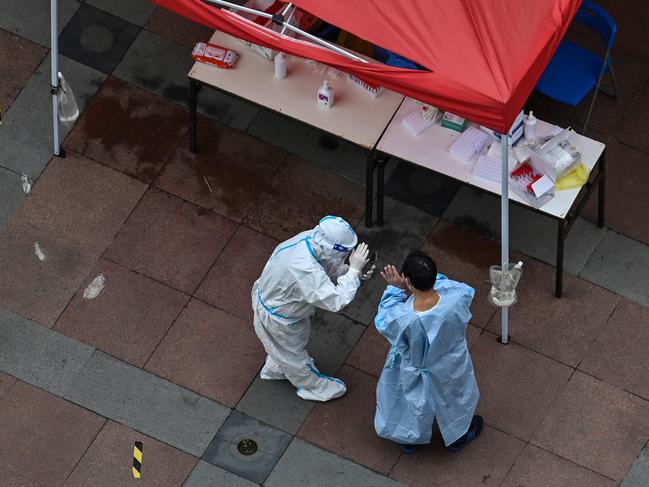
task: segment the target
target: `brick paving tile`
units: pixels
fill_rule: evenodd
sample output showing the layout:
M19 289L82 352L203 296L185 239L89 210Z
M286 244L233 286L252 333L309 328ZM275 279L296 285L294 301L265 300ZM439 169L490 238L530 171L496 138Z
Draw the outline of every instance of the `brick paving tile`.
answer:
M67 138L65 144L67 148L108 165L147 183L151 182L162 168L167 156L182 139L187 129L187 111L170 101L135 87L110 76L101 89L92 100Z
M228 406L234 406L245 392L264 362L265 354L251 324L194 299L188 305L148 362L146 368L154 373Z
M3 373L5 372L0 372L0 399L9 392L12 387L16 382L16 380L13 376Z
M649 136L646 129L649 125L649 93L645 88L643 92L635 102L625 117L619 125L613 134L620 141L649 153Z
M209 40L213 32L213 29L194 22L184 17L177 15L170 11L163 8L157 7L153 14L149 18L145 25L145 29L185 46L193 48L198 41L203 40Z
M614 481L555 455L528 444L519 457L501 487L613 487L618 484Z
M616 231L649 245L649 220L646 216L646 188L643 182L649 178L649 154L615 141L611 138L607 140L606 201L606 225ZM592 220L597 222L597 189L584 209L584 214Z
M68 240L95 253L101 253L110 242L139 200L146 189L145 185L102 165L70 152L65 159L52 158L28 197L17 213L16 218L44 231L48 235L55 236L63 240Z
M195 296L236 316L247 321L252 322L251 290L255 281L259 278L266 263L278 242L257 232L242 226L237 229L232 239L225 248L208 274L197 290Z
M338 176L332 175L294 156L290 156L282 166L273 179L271 184L247 219L247 225L280 241L291 237L301 231L315 227L321 218L328 215L342 216L354 227L364 213L364 192L361 186Z
M570 381L561 398L556 402L533 439L532 443L610 478L622 480L649 436L649 403L624 391L577 371Z
M187 293L192 293L206 274L237 227L233 222L153 188L147 192L106 251L105 257Z
M339 399L327 403L317 404L298 432L298 437L387 475L401 453L398 445L382 438L377 435L373 426L376 401L376 378L348 366L344 366L337 376L346 382L348 389L346 395Z
M605 381L641 396L649 400L649 344L649 308L624 300L613 314L606 327L580 365L580 369Z
M177 449L124 426L109 420L102 429L66 482L65 487L110 487L134 485L143 486L180 485L189 474L197 462L196 458ZM141 477L135 480L132 471L134 441L143 441L143 449Z
M189 137L185 138L169 156L169 162L161 172L155 184L162 189L201 206L238 221L242 220L249 212L269 183L280 164L287 157L285 152L272 146L257 140L239 131L234 130L206 117L199 117L198 122L198 154L192 154L189 149Z
M568 367L513 343L504 346L498 343L495 335L485 332L480 338L472 353L476 376L481 395L478 410L488 424L524 440L528 441L544 419L549 409L558 398L574 370Z
M106 352L116 357L142 367L188 301L188 296L139 274L102 259L88 276L75 296L55 325L55 329L68 336ZM84 291L96 277L101 275L105 277L105 288L95 299L84 299Z
M644 44L646 41L646 25L644 22L648 17L645 3L641 0L628 0L627 2L621 3L614 0L601 0L596 2L603 7L609 13L616 23L618 28L618 32L613 50L613 60L615 63L617 52L623 52L635 57L639 61L649 64L649 53L646 49ZM616 73L620 78L620 71L616 68Z
M485 425L481 435L473 444L469 445L459 453L450 453L445 450L440 435L435 435L432 445L420 448L414 455L402 455L389 476L413 487L456 486L499 486L525 445L522 441Z
M4 270L0 283L0 305L5 307L25 317L51 327L64 309L95 262L96 258L77 246L53 239L39 230L27 225L15 222L10 224L0 232L0 269ZM36 253L36 243L45 260L40 260Z
M37 483L23 476L2 467L0 467L0 479L2 479L2 483L3 487L40 487Z
M3 68L3 75L0 79L0 106L3 112L9 108L16 97L47 53L46 49L22 37L10 33L4 30L0 30L0 64Z
M61 486L64 481L95 437L105 422L103 418L66 401L20 381L0 403L3 412L0 416L0 428L3 432L0 441L0 457L5 467L45 486Z
M559 299L554 296L555 277L555 268L530 259L524 261L524 273L518 286L519 299L517 304L509 310L510 332L512 340L573 367L577 365L585 355L589 347L601 332L620 299L617 295L569 274L564 274L564 290L563 297ZM500 333L500 314L495 314L487 329L495 333Z
M428 237L422 248L426 252L436 261L438 272L445 274L448 278L464 282L475 288L475 294L471 308L473 316L470 323L483 328L495 312L495 308L489 304L486 299L490 288L488 281L488 272L489 266L500 263L500 244L487 239L475 233L451 224L440 222ZM516 259L516 254L512 254L512 260Z

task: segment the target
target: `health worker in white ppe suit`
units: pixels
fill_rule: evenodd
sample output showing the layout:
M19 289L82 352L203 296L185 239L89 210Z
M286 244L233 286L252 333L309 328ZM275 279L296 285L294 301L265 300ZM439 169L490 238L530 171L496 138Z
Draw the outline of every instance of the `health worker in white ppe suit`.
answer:
M314 229L303 232L280 244L274 251L252 289L252 306L254 313L254 328L267 353L266 361L260 375L261 379L276 380L289 380L297 389L297 395L304 399L318 401L327 401L345 395L346 385L342 380L324 375L318 369L306 349L311 331L310 316L314 314L316 308L337 312L350 303L354 298L363 278L370 278L373 268L362 277L362 271L368 260L368 246L363 243L357 246L358 238L352 227L342 217L326 216ZM349 255L349 266L344 262Z

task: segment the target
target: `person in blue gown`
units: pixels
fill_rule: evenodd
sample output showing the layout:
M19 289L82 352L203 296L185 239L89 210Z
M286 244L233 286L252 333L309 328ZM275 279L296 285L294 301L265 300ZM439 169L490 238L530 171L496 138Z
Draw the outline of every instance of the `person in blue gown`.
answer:
M407 255L400 274L394 266L387 266L381 274L388 284L381 300L375 322L376 329L391 345L377 388L377 405L375 417L375 428L378 435L401 444L404 453L412 453L417 445L430 443L433 424L436 419L446 447L450 451L458 451L481 433L484 419L474 414L480 397L466 338L466 329L471 316L470 307L475 290L464 283L456 282L437 272L436 263L423 252L416 251Z

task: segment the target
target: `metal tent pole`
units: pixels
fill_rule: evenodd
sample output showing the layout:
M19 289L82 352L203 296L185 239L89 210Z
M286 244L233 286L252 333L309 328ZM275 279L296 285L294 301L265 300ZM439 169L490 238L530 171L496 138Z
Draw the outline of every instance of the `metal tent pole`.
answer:
M509 147L507 134L501 134L501 262L503 275L507 271L509 263L509 208L508 185L509 177L508 172L508 161ZM500 343L507 344L509 339L508 306L501 306L501 332Z
M58 63L58 0L51 0L51 61L51 83L52 105L53 142L53 154L59 157L60 153L59 133L58 114L58 97L59 85L58 70L59 72Z
M351 59L362 62L367 63L368 61L345 50L334 44L319 38L292 25L285 19L283 14L273 14L243 6L223 0L202 0L206 3L224 7L249 13L266 18L283 27L282 33L287 29L297 33L307 38L312 41Z

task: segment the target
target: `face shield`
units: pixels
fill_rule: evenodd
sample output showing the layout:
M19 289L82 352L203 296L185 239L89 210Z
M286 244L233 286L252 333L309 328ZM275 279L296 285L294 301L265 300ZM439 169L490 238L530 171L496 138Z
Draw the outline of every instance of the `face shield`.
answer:
M345 261L358 242L357 236L350 224L340 217L329 216L322 219L319 224L314 230L312 236L313 245L320 262L328 276L334 281L346 271Z

